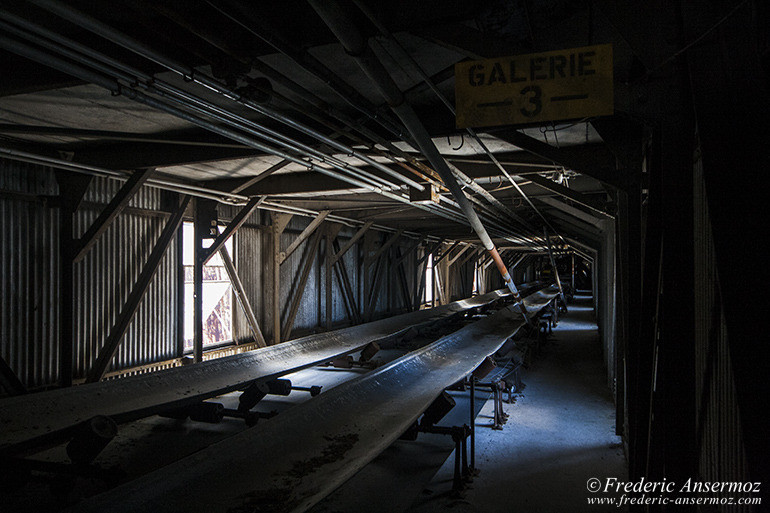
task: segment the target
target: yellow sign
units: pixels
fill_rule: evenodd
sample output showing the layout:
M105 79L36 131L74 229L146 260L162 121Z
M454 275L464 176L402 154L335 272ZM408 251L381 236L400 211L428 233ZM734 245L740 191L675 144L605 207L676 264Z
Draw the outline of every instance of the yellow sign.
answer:
M613 114L613 66L612 45L606 44L550 52L459 63L455 65L456 124L458 128L534 123Z

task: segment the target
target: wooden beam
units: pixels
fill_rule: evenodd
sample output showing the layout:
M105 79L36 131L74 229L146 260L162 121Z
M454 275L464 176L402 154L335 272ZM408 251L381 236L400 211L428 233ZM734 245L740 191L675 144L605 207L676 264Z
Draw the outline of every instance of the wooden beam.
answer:
M579 219L596 227L600 227L602 220L573 206L567 204L554 198L546 197L540 197L538 200L548 205Z
M116 352L123 337L129 326L132 319L138 308L145 293L157 271L161 261L166 252L182 221L184 213L192 197L185 195L176 211L166 224L139 276L115 323L110 332L108 337L87 377L86 382L97 382L101 380Z
M450 259L447 264L448 267L451 267L465 252L474 247L472 244L467 244L467 245L459 250L460 251L455 254L455 256Z
M74 251L74 244L73 217L80 204L91 181L92 177L87 175L81 175L61 170L55 170L55 176L60 189L59 200L59 263L60 267L59 280L59 378L61 387L68 387L72 385L74 361L74 267L73 263Z
M221 257L235 292L236 297L245 315L254 339L259 347L266 347L266 342L258 323L243 285L240 279L235 266L230 256L226 246L222 246L219 251Z
M342 246L333 257L333 262L331 263L336 263L339 259L343 257L346 252L368 231L373 224L373 221L367 221L353 236L353 237Z
M289 340L293 329L293 325L304 293L308 278L320 246L321 234L317 232L312 237L305 258L299 281L295 289L295 293L293 297L284 327L284 340Z
M335 262L334 266L338 280L344 293L344 297L348 306L348 309L351 315L351 321L355 323L361 323L361 316L355 299L355 295L352 288L347 271L344 264L344 259L340 259ZM333 242L333 248L338 256L340 253L340 246L338 240L335 238Z
M280 253L280 262L281 264L298 248L301 243L309 237L326 218L331 212L330 210L324 210L320 212L289 246L286 250Z
M273 265L273 306L273 316L273 343L277 344L281 342L280 303L280 237L293 216L292 214L279 213L275 212L271 214L271 218Z
M460 261L460 262L457 267L460 267L470 260L476 258L484 253L485 249L483 248L477 248Z
M397 273L403 304L407 311L413 311L408 283L403 265L404 257L400 252L400 247L394 247L395 256L395 261L391 270Z
M333 255L332 242L335 239L342 227L340 224L335 223L327 226L326 231L325 262L325 299L326 313L325 326L327 330L331 329L333 318L333 288L332 265L332 259Z
M402 235L405 230L404 229L400 229L389 238L369 259L370 262L376 260L396 242Z
M402 264L411 254L413 252L423 243L423 239L420 238L407 248L401 256L396 258L394 265L397 266Z
M422 297L424 296L424 292L426 281L427 263L423 266L420 264L423 262L418 262L416 270L420 278L419 281L419 285L416 285L415 289L414 298L414 310L419 310L420 306L422 303Z
M460 241L455 241L446 251L442 252L440 256L434 262L434 266L438 264L439 263L451 253L460 243Z
M253 177L247 180L241 184L231 189L230 192L233 194L237 194L250 187L289 164L291 162L288 160L284 160L277 163Z
M434 281L439 298L439 302L441 305L446 304L446 300L445 296L441 282L440 276L441 272L434 267Z
M383 273L382 268L384 264L384 258L377 258L377 265L375 269L374 275L369 297L367 300L365 311L365 321L370 321L376 308L378 293L379 282Z
M238 213L227 226L225 229L204 252L204 258L203 265L205 265L225 244L230 237L243 225L254 210L265 200L264 196L260 197L252 197L246 205Z
M74 252L73 263L76 263L83 259L100 237L117 217L125 208L133 197L141 188L153 172L153 169L141 169L134 172L124 184L87 230L83 236L75 243Z
M423 256L417 261L417 265L419 265L426 261L430 255L434 253L439 248L443 241L439 241L433 243L427 247Z

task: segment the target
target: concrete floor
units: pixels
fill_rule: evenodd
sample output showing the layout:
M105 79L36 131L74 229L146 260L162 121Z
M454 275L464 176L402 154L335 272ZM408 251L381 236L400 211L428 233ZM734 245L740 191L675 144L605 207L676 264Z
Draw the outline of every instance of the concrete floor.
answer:
M514 406L504 406L510 417L501 432L490 429L493 404L488 402L477 419L477 436L476 463L480 473L460 496L451 494L452 458L446 462L407 511L411 513L429 513L441 511L491 513L577 511L625 511L614 507L587 505L587 478L613 476L624 481L628 475L620 438L614 435L614 406L607 386L599 338L590 297L576 296L567 315L561 318L558 326L523 377L526 387Z

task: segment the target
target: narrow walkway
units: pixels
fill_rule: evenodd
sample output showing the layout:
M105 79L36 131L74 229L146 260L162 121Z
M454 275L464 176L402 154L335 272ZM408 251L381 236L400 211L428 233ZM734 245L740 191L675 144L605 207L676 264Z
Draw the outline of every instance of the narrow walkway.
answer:
M448 460L408 511L412 513L430 513L439 511L493 513L584 511L627 511L615 507L587 505L586 481L592 477L615 477L625 481L627 473L620 437L614 435L614 408L602 360L602 352L590 297L577 296L570 306L569 315L564 316L533 364L524 374L525 389L514 405L504 407L510 416L502 431L491 430L492 403L488 401L477 420L476 464L481 472L459 498L446 492L451 488L452 458Z

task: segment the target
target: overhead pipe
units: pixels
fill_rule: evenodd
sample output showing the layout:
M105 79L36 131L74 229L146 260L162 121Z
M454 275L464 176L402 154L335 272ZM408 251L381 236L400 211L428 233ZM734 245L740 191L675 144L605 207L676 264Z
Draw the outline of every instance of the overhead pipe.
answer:
M18 150L11 148L0 146L0 157L12 160L47 166L89 175L110 178L125 181L132 175L128 172L119 171L78 163ZM157 178L150 178L145 182L147 186L207 199L231 205L242 205L249 201L249 197L210 189L193 185L184 184Z
M172 101L184 107L192 108L208 116L240 129L265 138L261 127L248 120L207 102L160 80L156 79L111 58L17 16L3 11L2 16L17 24L36 32L58 43L55 45L25 33L16 28L1 22L4 28L14 34L31 40L41 46L57 52L109 75L115 74L121 79L131 84L141 85L136 78L151 84L147 89L161 95L168 101ZM100 84L115 94L123 93L130 98L166 111L244 144L282 157L287 160L356 185L361 185L361 179L369 183L369 190L403 202L408 200L388 194L372 182L372 178L380 179L375 176L364 173L363 177L356 175L354 181L264 145L256 146L240 136L235 137L224 132L218 127L203 120L204 124L189 115L171 107L150 103L156 101L132 89L128 89L106 77L72 66L65 68L59 63L59 69L71 73L77 71L84 80ZM463 223L463 218L441 208L437 214ZM107 34L111 29L96 20L86 20L100 29L100 34ZM424 210L434 211L436 207L413 205ZM77 52L83 53L86 57L65 49L64 47L72 48ZM183 100L164 94L167 92L179 96ZM340 169L351 174L355 174L346 167ZM119 40L130 39L126 36L118 35ZM27 49L34 54L40 55L40 51ZM244 124L256 127L256 132ZM70 12L64 5L64 12ZM204 108L214 110L213 114ZM389 189L392 184L385 182ZM155 54L154 59L162 59ZM279 137L283 135L271 132ZM83 78L86 74L91 78Z
M131 87L122 85L114 79L89 70L44 53L36 49L7 38L2 38L2 42L7 49L19 54L108 89L114 94L121 94L130 99L164 111L191 122L218 134L251 147L276 155L315 171L322 173L382 195L389 198L461 223L465 221L461 216L440 207L411 203L409 199L363 182L359 179L349 177L304 161L256 141L232 130L211 123L189 113L150 97ZM101 56L98 52L88 49L88 53L96 58L104 57L111 66L120 68L123 73L143 75L142 74L108 57ZM84 63L108 74L115 71L95 63L90 59L84 59ZM202 105L207 104L184 91L173 91ZM78 56L59 47L52 48L49 43L48 47L64 53L75 60ZM118 76L133 85L137 82L130 76L117 72ZM159 80L154 80L153 85L167 89L173 89ZM217 118L231 126L232 120L225 118ZM70 43L66 38L58 36L59 42ZM211 106L221 112L228 113L219 107ZM83 46L74 44L79 51ZM236 128L244 128L236 124ZM158 92L156 87L153 92ZM504 228L500 228L504 233Z
M271 79L279 82L301 96L310 108L316 109L356 129L363 135L386 148L388 152L373 150L373 154L386 158L416 174L430 183L443 187L443 183L433 169L424 164L411 155L398 148L389 141L363 126L348 116L325 104L314 95L269 66L260 62L255 65L256 69ZM461 181L474 192L480 195L499 210L515 220L526 229L530 229L527 223L483 188L457 168L450 164L450 168ZM369 144L353 134L345 133L349 138L360 144ZM470 200L483 207L493 215L497 215L494 211L487 209L484 203L477 201L471 195ZM407 161L405 163L395 159L395 155Z
M0 146L0 157L74 172L124 181L131 177L129 172L108 169L54 158L4 147ZM223 192L198 186L183 184L161 179L147 179L146 186L216 201L231 205L243 205L251 198L244 196ZM285 205L268 201L264 201L259 205L259 209L313 217L317 216L319 212L289 205ZM363 221L333 214L329 214L326 219L350 227L359 227L363 225ZM382 225L372 224L371 229L388 233L394 233L399 230ZM415 238L425 238L424 234L410 231L402 231L405 236ZM440 238L428 236L427 240L437 242Z
M204 100L133 68L28 21L1 10L0 16L54 41L56 44L34 35L1 21L0 26L5 31L33 42L39 46L58 53L77 62L85 64L103 73L114 75L128 83L138 83L137 78L149 84L144 86L150 91L161 96L167 100L232 126L287 149L307 154L319 161L328 164L345 173L350 174L375 186L395 187L394 184L374 175L357 173L349 164L296 141L275 131L261 126L252 121L209 103ZM295 158L288 160L308 167L306 163ZM405 178L405 184L412 181Z
M398 201L410 203L409 199L389 192L380 187L375 186L353 177L305 161L262 143L228 128L222 127L171 105L166 104L131 87L123 86L117 81L47 54L22 43L0 36L0 44L8 50L77 77L85 81L101 86L115 94L120 94L130 99L176 116L208 130L251 147L283 158L301 165L307 168L369 190ZM418 209L422 206L415 204Z
M376 161L348 146L336 141L308 126L268 107L248 99L211 77L200 71L185 65L159 53L146 45L86 14L79 11L57 0L29 0L35 5L92 32L166 68L182 76L187 80L195 82L246 107L314 138L342 152L352 156L419 190L425 189L422 185Z
M371 11L361 0L353 0L356 5L376 27L380 33L394 43L396 49L412 66L418 73L426 84L442 102L453 115L457 114L454 107L444 94L440 91L418 63L407 53L395 38ZM507 178L522 197L547 225L554 229L549 222L535 206L529 198L511 176L472 128L468 127L466 131L476 142L487 156L503 175ZM534 232L534 228L526 222L527 228ZM455 166L453 169L459 171ZM516 216L518 220L522 220Z
M412 136L419 148L442 178L485 248L491 255L506 285L510 290L519 306L525 319L529 319L526 308L521 300L521 296L505 266L493 242L467 198L464 194L448 165L435 146L430 136L412 108L405 100L403 94L382 64L376 57L367 43L337 0L308 0L315 10L339 40L348 54L352 56L378 89L393 111L400 119Z
M341 79L326 66L307 51L296 47L284 38L276 34L254 18L247 15L236 16L222 7L220 2L216 3L206 0L211 7L246 31L261 40L292 61L298 66L324 83L345 102L365 116L378 124L400 139L403 139L409 135L404 133L403 128L387 116L378 113L373 105L355 89ZM260 23L260 27L256 28L244 22L243 17L250 17L252 23ZM237 10L243 10L240 5L236 4Z
M309 92L298 86L292 86L293 82L266 64L258 62L253 65L261 72L276 79L284 79L282 83L307 100L317 108L323 110L340 121L349 125L355 125L362 134L380 144L393 153L404 159L410 164L429 174L434 174L434 170L429 168L407 153L397 148L389 141L351 119L346 115L329 106L325 109L319 107L315 101L307 99ZM325 82L338 94L348 101L351 99L338 90L339 81L330 79L328 70L319 63L320 69L316 66L308 66L299 59L282 44L247 25L218 6L207 2L221 13L246 30L274 47L279 52L293 60L304 69ZM452 171L475 192L479 194L522 224L534 233L534 229L527 225L525 221L516 215L485 190L473 183L471 179L454 166ZM371 109L367 109L357 103L355 107L363 113L375 120L376 116L371 114ZM403 138L403 133L398 135Z
M124 86L113 79L50 55L15 40L0 36L0 44L8 50L77 77L85 81L101 86L115 94L121 94L128 98L174 115L223 136L246 145L290 160L308 168L374 192L395 200L458 222L463 223L464 219L459 215L449 210L430 205L412 203L409 199L370 185L361 181L298 159L227 128L215 125L199 117L164 103L130 87Z

